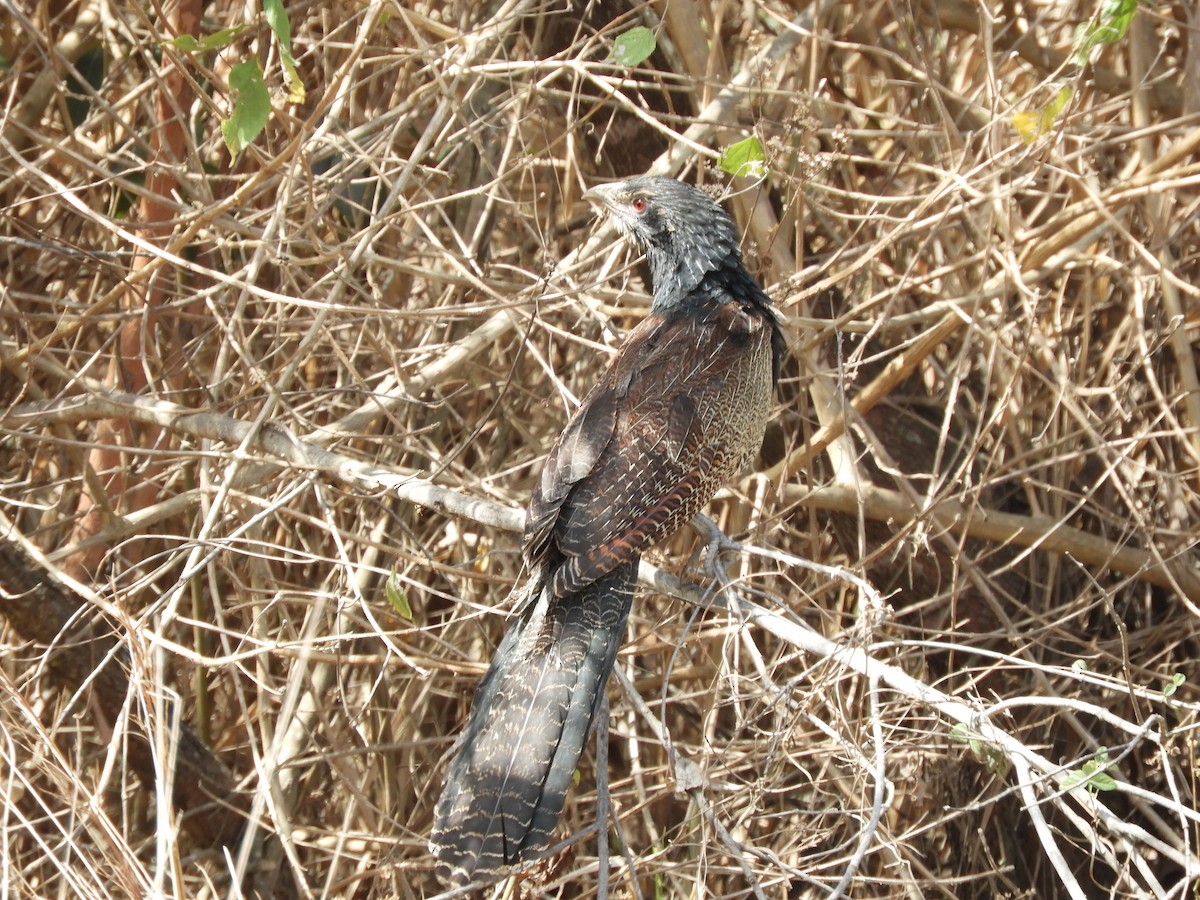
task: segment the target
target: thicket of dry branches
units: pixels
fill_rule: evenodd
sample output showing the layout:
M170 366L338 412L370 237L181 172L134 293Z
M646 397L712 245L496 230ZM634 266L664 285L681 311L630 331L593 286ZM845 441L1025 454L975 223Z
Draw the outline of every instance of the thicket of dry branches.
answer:
M1196 9L1184 2L1141 7L1130 32L1081 70L1069 61L1076 27L1096 11L1090 4L695 2L286 3L305 101L289 104L277 46L255 5L60 3L4 5L0 191L0 897L423 897L439 891L425 843L448 752L511 608L522 506L547 447L646 305L635 261L579 199L586 185L652 169L728 191L752 263L784 316L791 350L759 468L713 503L712 517L737 542L715 583L705 541L685 533L648 566L612 687L606 739L586 754L560 830L571 841L520 885L533 896L1186 897L1200 872L1197 778L1200 455L1200 55ZM232 64L256 56L273 91L271 121L253 146L231 161L220 137ZM753 134L768 150L768 177L728 179L713 165L721 148ZM633 70L607 60L614 37L639 24L656 30L657 52ZM226 50L183 54L162 41L249 23ZM1042 136L1023 142L1011 116L1045 109L1065 85L1073 95Z

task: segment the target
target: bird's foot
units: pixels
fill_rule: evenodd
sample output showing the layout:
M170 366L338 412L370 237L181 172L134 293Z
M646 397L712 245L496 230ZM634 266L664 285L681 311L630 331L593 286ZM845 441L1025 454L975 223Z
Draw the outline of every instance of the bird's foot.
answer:
M705 556L704 570L724 587L730 586L731 580L725 568L721 563L722 555L730 553L741 553L744 548L742 544L728 537L709 516L698 514L691 521L692 526L704 541L704 545L701 549Z

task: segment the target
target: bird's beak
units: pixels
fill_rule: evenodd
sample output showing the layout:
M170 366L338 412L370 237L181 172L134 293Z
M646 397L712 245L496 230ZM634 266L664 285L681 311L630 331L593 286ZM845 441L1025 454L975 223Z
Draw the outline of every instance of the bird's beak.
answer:
M616 191L620 188L620 183L614 184L604 184L595 186L584 192L582 197L593 205L606 212L614 208Z

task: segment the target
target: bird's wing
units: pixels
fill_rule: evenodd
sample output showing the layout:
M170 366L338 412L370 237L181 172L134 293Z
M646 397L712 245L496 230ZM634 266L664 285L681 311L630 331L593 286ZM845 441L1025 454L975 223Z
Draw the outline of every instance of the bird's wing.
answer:
M596 462L611 444L617 419L618 399L610 376L613 371L611 367L605 377L593 387L550 451L528 505L524 536L524 553L527 563L533 568L549 556L554 532L563 504L573 487L590 474Z
M737 303L731 302L711 321L686 315L666 320L652 315L633 331L607 372L589 396L550 453L540 483L530 503L525 552L531 562L545 559L550 552L565 559L554 575L553 592L561 596L590 583L635 558L679 528L699 510L728 473L725 434L706 434L705 422L721 421L710 405L724 394L728 368L743 357L742 348L730 345L731 325L736 345L738 328L750 329L743 337L752 342L764 339L762 322L748 322Z

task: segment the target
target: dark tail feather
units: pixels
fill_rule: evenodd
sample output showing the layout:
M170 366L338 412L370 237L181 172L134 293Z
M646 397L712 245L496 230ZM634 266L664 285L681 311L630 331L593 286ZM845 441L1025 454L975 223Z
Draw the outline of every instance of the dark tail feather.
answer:
M622 641L633 594L637 561L566 597L551 601L546 586L505 636L475 696L470 718L437 806L430 848L440 861L438 876L455 885L500 878L506 867L536 858L549 847L566 795Z

